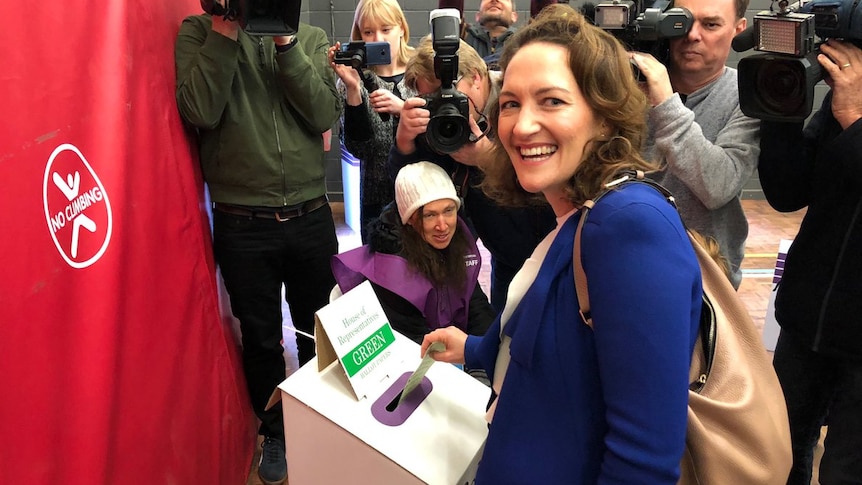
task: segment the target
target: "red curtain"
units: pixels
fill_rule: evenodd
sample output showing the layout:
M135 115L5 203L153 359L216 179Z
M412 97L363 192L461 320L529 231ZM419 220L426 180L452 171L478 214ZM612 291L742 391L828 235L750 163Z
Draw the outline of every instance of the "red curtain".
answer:
M195 153L175 108L173 46L181 18L200 11L199 1L74 1L16 2L0 0L5 18L0 33L3 50L0 71L0 229L0 441L0 483L65 484L244 484L254 443L255 423L248 404L236 340L228 319L220 310L203 186Z

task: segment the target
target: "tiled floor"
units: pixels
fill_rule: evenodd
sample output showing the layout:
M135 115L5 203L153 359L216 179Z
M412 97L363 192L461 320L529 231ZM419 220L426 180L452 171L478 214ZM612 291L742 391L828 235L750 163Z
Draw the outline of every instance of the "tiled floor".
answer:
M750 231L746 246L746 254L743 264L743 279L739 292L758 328L763 327L770 293L772 289L772 275L780 239L794 239L805 210L787 214L777 213L764 200L744 200L743 205L750 224ZM334 203L333 208L337 224L341 252L357 247L361 244L359 237L344 222L344 204ZM295 344L289 343L285 353L289 373L297 368ZM258 485L262 484L258 476L256 467L259 457L257 452L252 460L250 472L247 485ZM487 294L490 271L484 263L480 276L480 283ZM489 257L486 250L480 245L483 261L488 261ZM285 322L285 334L291 333L289 320ZM816 477L811 484L818 484ZM291 342L292 338L287 338L286 342Z

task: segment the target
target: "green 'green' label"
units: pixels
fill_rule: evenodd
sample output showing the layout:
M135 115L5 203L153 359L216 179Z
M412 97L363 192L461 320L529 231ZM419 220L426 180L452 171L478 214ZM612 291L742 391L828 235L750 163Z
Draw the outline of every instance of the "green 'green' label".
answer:
M345 355L342 359L343 366L347 372L349 377L352 377L369 364L374 362L376 357L380 355L383 350L394 342L394 337L390 325L384 325Z

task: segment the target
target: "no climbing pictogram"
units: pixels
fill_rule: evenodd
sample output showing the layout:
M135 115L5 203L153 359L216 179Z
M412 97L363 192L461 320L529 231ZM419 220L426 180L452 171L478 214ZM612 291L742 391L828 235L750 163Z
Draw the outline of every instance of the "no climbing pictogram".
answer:
M46 166L43 183L43 200L48 230L60 254L69 265L78 269L88 267L97 261L105 252L110 242L112 230L112 212L107 192L92 167L78 148L70 144L64 144L57 147L50 156Z

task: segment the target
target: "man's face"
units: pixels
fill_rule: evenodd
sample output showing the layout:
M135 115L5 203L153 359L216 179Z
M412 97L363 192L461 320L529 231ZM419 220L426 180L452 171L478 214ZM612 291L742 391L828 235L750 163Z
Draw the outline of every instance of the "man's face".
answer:
M512 0L482 0L476 15L476 21L485 28L489 28L497 26L509 27L517 21L517 13L513 11Z
M698 74L708 77L716 75L723 70L729 54L733 37L745 29L746 19L736 19L735 0L676 0L674 7L684 7L691 11L695 21L690 31L685 37L670 40L671 60L671 70L681 74L689 75Z

